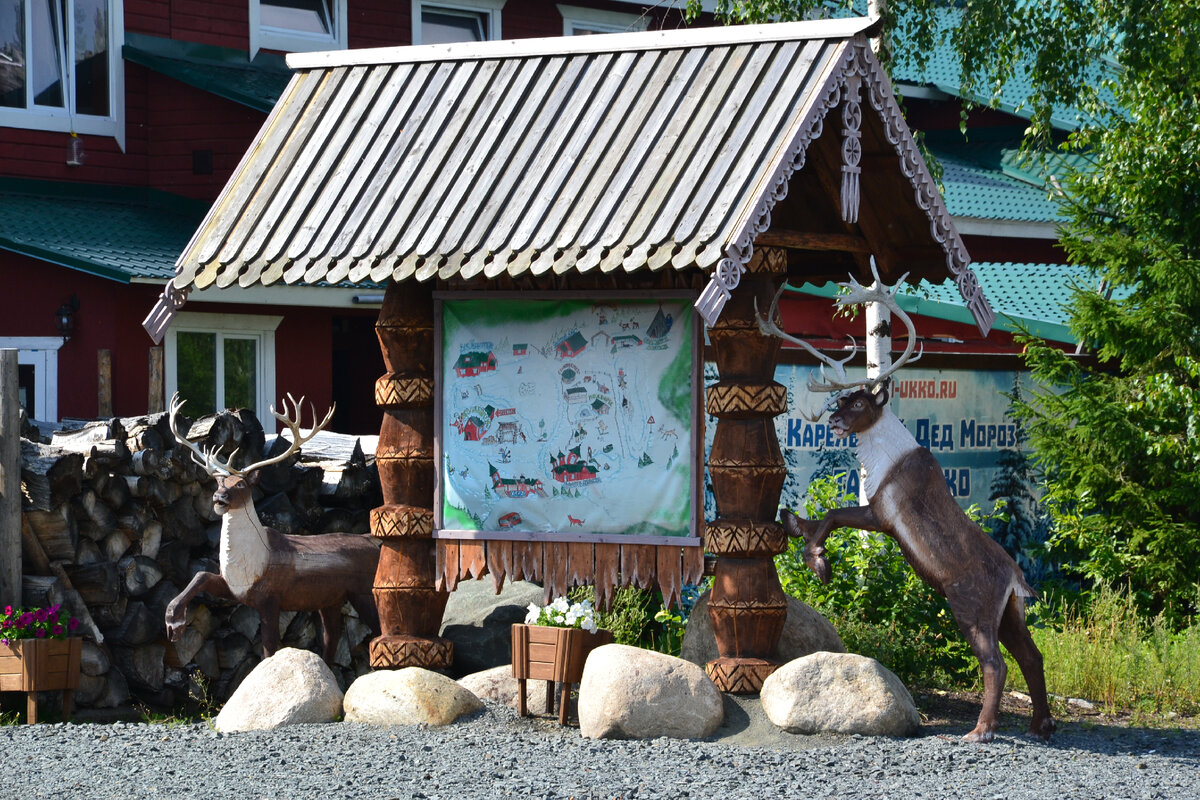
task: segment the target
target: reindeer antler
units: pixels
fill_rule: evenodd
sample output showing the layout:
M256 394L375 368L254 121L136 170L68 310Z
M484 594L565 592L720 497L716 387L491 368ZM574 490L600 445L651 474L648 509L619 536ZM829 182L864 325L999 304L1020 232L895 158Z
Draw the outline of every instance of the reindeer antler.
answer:
M806 341L783 331L775 321L779 300L787 285L782 285L776 293L767 317L759 313L755 299L755 310L760 332L766 335L774 335L799 346L820 361L819 380L810 375L807 385L808 390L813 393L841 391L861 387L877 387L903 366L919 359L922 353L913 354L917 345L915 328L909 315L902 310L895 299L895 295L908 273L904 274L891 289L881 281L873 256L870 267L875 281L871 287L865 287L852 276L848 282L839 284L850 291L836 300L837 305L844 306L878 302L888 308L907 327L908 339L905 350L893 364L874 378L851 382L846 376L845 365L855 356L853 351L844 359L835 359L819 351ZM821 412L813 416L802 411L802 415L812 421L819 419ZM827 367L834 373L832 379L826 374ZM853 346L853 337L849 337Z
M283 404L285 414L278 413L273 406L269 407L272 414L292 432L292 440L288 449L283 453L238 469L230 465L238 451L236 449L224 462L217 457L215 448L204 450L188 440L176 427L177 414L185 403L176 392L171 401L170 418L171 429L180 443L192 452L193 457L211 475L219 474L245 476L254 471L286 460L304 444L312 439L329 424L336 409L336 402L332 405L323 419L317 424L314 404L313 409L314 425L305 436L301 432L300 425L304 395L297 402L289 392ZM289 401L292 408L288 412Z

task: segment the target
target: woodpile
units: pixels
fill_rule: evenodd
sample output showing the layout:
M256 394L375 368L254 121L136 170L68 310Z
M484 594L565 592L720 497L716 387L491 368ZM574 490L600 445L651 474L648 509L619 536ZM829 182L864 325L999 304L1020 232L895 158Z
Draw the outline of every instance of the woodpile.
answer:
M33 430L21 441L23 505L22 511L23 603L29 607L61 603L81 622L84 637L81 683L74 697L78 707L114 708L135 701L157 708L179 708L193 701L224 701L260 660L259 618L253 609L201 595L192 607L186 632L178 643L167 640L163 616L167 605L198 570L218 571L219 516L211 508L215 482L184 448L176 446L165 413L143 417L100 420L38 442ZM382 503L377 470L355 438L322 432L298 455L264 470L254 494L261 521L284 533L369 532L369 511ZM259 420L248 411L229 411L189 421L188 439L205 449L217 448L225 458L235 451L234 465L247 464L288 448L285 439L265 436ZM337 659L344 686L369 668L367 646L371 632L346 605L345 631ZM283 645L319 651L319 621L314 613L282 614Z

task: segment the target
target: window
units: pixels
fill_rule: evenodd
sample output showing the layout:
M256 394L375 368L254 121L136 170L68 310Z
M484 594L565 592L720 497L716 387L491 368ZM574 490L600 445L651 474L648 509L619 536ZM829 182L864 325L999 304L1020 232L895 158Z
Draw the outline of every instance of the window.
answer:
M557 8L562 16L564 25L563 32L564 36L635 31L645 31L650 20L649 15L600 10L559 4Z
M413 45L493 40L500 38L500 12L505 0L460 0L448 3L431 3L413 0L413 26L412 41Z
M25 409L28 416L39 421L58 422L57 389L58 370L57 353L64 341L59 337L0 337L0 349L16 349L18 353L18 388L20 405Z
M274 347L275 331L282 317L271 316L194 313L183 312L177 315L164 340L166 394L171 397L176 390L187 403L190 415L205 414L228 408L245 408L253 410L261 419L273 402L275 388Z
M0 125L5 126L112 136L124 147L123 114L123 14L121 0L0 0Z
M348 45L346 0L250 0L250 41L252 58L262 48L291 52L301 52L337 49L345 49Z

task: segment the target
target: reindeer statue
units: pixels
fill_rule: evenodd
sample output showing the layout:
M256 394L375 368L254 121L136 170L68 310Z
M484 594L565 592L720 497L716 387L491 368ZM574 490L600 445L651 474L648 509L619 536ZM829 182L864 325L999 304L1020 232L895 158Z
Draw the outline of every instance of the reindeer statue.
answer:
M890 376L912 358L916 340L913 323L880 280L872 261L875 284L870 290L853 279L844 285L850 292L836 300L840 306L880 301L906 326L909 338L904 352L893 365L870 380L849 381L843 368L852 356L840 361L821 354L807 342L784 333L776 321L780 289L766 318L758 314L760 331L799 345L822 362L821 381L809 378L809 392L838 392L826 409L837 404L828 422L838 438L858 434L858 455L864 471L862 488L868 505L831 510L822 520L807 520L790 511L782 512L782 523L790 536L804 539L804 562L825 583L831 575L823 544L832 529L847 527L883 532L895 539L907 561L925 582L947 599L954 617L980 664L986 690L977 724L964 738L973 742L992 741L1007 669L999 647L1002 642L1016 660L1028 684L1033 705L1030 734L1047 740L1056 727L1047 700L1042 656L1026 627L1024 598L1035 595L1014 560L961 510L949 491L939 464L928 450L922 447L888 406ZM824 410L808 417L815 422ZM827 376L826 366L834 370L834 377Z
M306 536L285 535L260 523L251 496L261 468L284 461L331 421L333 409L304 436L300 432L301 404L289 395L291 414L280 414L272 407L270 412L292 432L291 445L285 452L236 470L230 465L237 451L222 462L212 450L206 452L188 440L178 427L178 414L185 403L175 394L170 407L170 427L178 440L218 483L213 498L214 509L222 518L220 541L220 574L201 572L168 605L165 616L168 637L176 642L185 631L187 606L201 591L218 598L231 599L256 609L260 616L263 653L269 657L280 647L279 612L284 611L318 611L322 623L324 660L332 665L342 630L341 606L348 600L364 621L378 634L379 624L372 589L380 552L378 542L369 536L337 533Z

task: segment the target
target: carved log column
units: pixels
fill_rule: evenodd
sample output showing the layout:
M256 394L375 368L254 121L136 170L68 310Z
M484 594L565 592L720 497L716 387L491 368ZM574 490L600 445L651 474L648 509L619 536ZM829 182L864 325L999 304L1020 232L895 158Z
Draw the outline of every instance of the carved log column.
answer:
M787 409L786 387L773 380L781 340L762 335L757 328L754 303L765 313L786 270L786 252L771 248L757 248L744 276L728 302L719 321L709 332L720 380L706 389L706 410L717 419L708 467L715 497L717 518L705 528L705 550L718 556L708 609L720 657L706 665L706 672L722 691L739 694L758 693L766 677L778 667L775 651L785 622L787 606L772 558L787 549L786 533L777 521L778 503L787 472L772 419Z
M390 282L376 327L387 373L376 382L375 400L384 411L376 457L385 505L371 511L371 532L383 540L374 589L383 634L370 643L370 661L373 668L422 667L441 670L450 666L453 651L451 642L438 636L449 592L436 590L435 543L432 537L434 514L434 311L431 286L411 281L401 284Z

